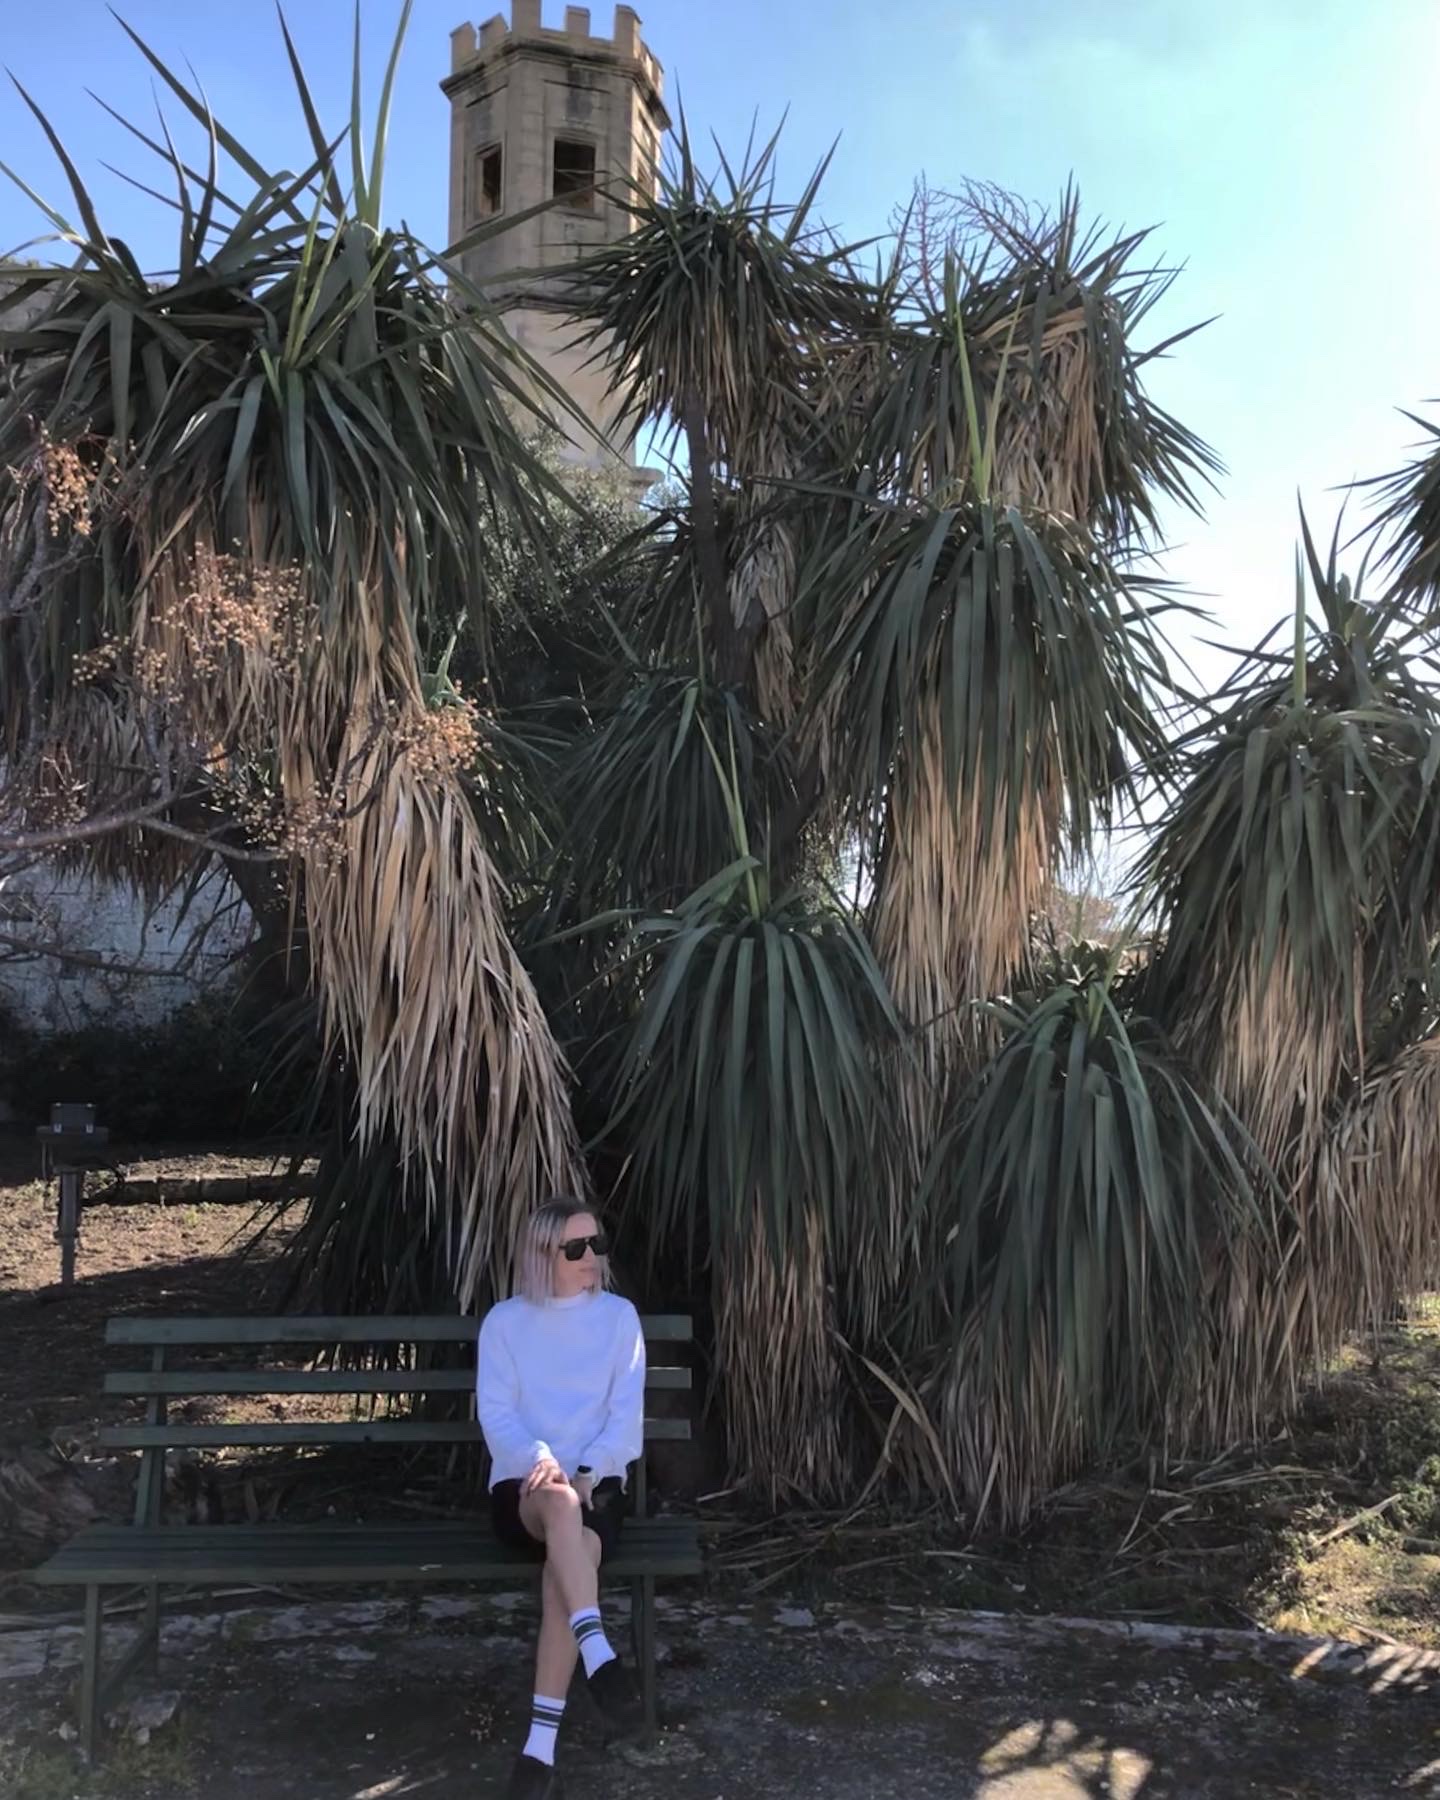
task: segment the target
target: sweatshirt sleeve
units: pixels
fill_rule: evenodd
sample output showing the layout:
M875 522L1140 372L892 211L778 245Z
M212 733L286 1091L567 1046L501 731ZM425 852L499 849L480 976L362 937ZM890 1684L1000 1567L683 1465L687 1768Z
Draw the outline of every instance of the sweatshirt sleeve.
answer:
M629 1465L643 1453L643 1417L646 1371L646 1355L643 1329L634 1307L625 1301L617 1325L606 1420L599 1434L580 1455L579 1462L591 1468L597 1481L613 1476L624 1478Z
M553 1455L549 1445L533 1436L525 1426L518 1411L519 1383L515 1360L492 1311L481 1324L477 1349L477 1415L493 1463L528 1473L540 1459Z

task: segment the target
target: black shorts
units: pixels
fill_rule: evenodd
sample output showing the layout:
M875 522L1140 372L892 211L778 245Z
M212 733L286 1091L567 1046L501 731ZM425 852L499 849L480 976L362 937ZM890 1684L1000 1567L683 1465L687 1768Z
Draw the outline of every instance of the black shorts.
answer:
M538 1561L545 1559L544 1542L530 1534L520 1517L521 1482L515 1478L496 1483L490 1494L492 1524L496 1538L509 1547L521 1549ZM615 1553L625 1515L625 1498L623 1486L618 1478L611 1477L601 1481L592 1492L592 1505L582 1507L582 1525L594 1531L600 1540L602 1563Z

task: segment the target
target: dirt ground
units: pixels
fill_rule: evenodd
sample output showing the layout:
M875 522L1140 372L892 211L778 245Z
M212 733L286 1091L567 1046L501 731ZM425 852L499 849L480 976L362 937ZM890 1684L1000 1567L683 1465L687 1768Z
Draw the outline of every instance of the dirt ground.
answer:
M1387 1672L1306 1680L1298 1655L1274 1662L1236 1649L1145 1646L1017 1619L983 1622L937 1609L832 1607L822 1610L669 1598L661 1609L663 1736L651 1750L607 1749L578 1682L562 1728L560 1759L572 1800L777 1800L821 1794L847 1800L1355 1800L1440 1795L1440 1711L1428 1669L1385 1690ZM498 1796L525 1725L532 1604L530 1597L440 1595L415 1600L253 1609L170 1621L159 1681L130 1701L130 1718L167 1718L142 1746L123 1727L104 1766L87 1773L61 1737L76 1634L52 1633L48 1668L0 1680L0 1777L11 1800L371 1800L410 1795L453 1800ZM605 1599L612 1624L623 1635L625 1602Z
M0 1336L8 1350L0 1365L0 1425L6 1429L65 1430L94 1426L105 1355L102 1336L106 1319L133 1311L254 1311L257 1295L274 1283L274 1253L284 1234L248 1258L236 1254L252 1230L250 1209L225 1205L94 1205L84 1211L75 1290L61 1298L53 1191L39 1180L35 1142L0 1136ZM116 1145L115 1164L149 1178L178 1173L194 1178L248 1173L271 1167L268 1161L234 1152L132 1153ZM114 1180L103 1170L86 1178L91 1193Z
M53 1606L54 1598L26 1584L23 1573L69 1533L95 1517L125 1517L133 1496L133 1459L100 1455L95 1440L100 1424L139 1416L136 1404L101 1394L104 1370L120 1362L103 1344L106 1319L135 1312L248 1313L276 1304L281 1290L275 1259L287 1232L282 1223L256 1247L253 1208L219 1204L87 1205L83 1217L75 1287L61 1294L53 1187L40 1181L35 1140L0 1134L0 1446L0 1609ZM267 1172L271 1160L232 1150L133 1151L122 1145L111 1147L112 1169L87 1176L87 1194L109 1186L118 1170L142 1177L205 1178Z
M1290 1429L1208 1465L1110 1471L1064 1492L1022 1542L970 1541L933 1518L756 1521L716 1504L700 1508L710 1573L701 1587L674 1597L663 1628L666 1736L649 1757L605 1751L578 1701L564 1742L571 1794L710 1800L788 1794L982 1796L984 1800L1276 1796L1440 1795L1440 1710L1429 1673L1406 1684L1301 1679L1275 1661L1052 1632L1043 1622L980 1630L974 1609L1115 1616L1340 1634L1371 1646L1440 1644L1440 1307L1433 1304L1343 1360ZM199 1203L96 1206L86 1214L76 1291L58 1299L52 1197L37 1179L33 1143L0 1140L0 1793L10 1800L361 1799L498 1794L528 1694L528 1599L427 1595L375 1622L372 1595L239 1597L238 1612L172 1619L162 1680L175 1714L144 1746L121 1730L101 1771L85 1772L64 1732L75 1671L69 1597L25 1581L49 1544L92 1517L125 1517L134 1468L97 1452L95 1430L127 1404L101 1398L106 1318L134 1311L258 1312L276 1305L281 1232L241 1256L252 1223L246 1208ZM221 1510L420 1514L468 1499L467 1481L396 1468L378 1479L338 1455L297 1470L272 1457L208 1459L199 1472ZM126 1154L115 1154L139 1178L254 1175L270 1165L241 1151ZM284 1619L321 1621L287 1637ZM245 1402L278 1414L293 1402Z

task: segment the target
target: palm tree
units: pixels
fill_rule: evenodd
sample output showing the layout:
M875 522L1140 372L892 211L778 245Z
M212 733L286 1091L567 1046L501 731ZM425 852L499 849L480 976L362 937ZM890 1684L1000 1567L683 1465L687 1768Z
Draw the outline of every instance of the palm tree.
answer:
M1440 691L1399 596L1372 602L1338 570L1338 533L1323 561L1303 520L1304 563L1297 563L1294 640L1288 651L1263 644L1251 653L1179 749L1179 787L1151 842L1140 873L1163 928L1163 946L1149 980L1149 1003L1245 1121L1289 1198L1293 1216L1280 1266L1258 1265L1240 1273L1248 1335L1262 1344L1271 1387L1295 1380L1368 1317L1376 1296L1390 1292L1396 1195L1382 1196L1364 1172L1335 1161L1336 1127L1354 1137L1375 1126L1363 1084L1433 1023L1432 949L1440 926ZM1213 1433L1233 1430L1233 1411L1219 1390L1210 1396ZM1381 1084L1384 1105L1395 1108L1394 1075Z
M866 557L847 580L841 555L822 550L809 596L820 687L849 730L831 733L846 794L863 801L877 883L877 946L908 1018L931 1029L925 1041L932 1077L943 1080L968 1035L969 1008L1004 987L1023 964L1031 923L1062 861L1086 847L1162 756L1165 659L1147 583L1128 572L1129 559L1153 531L1159 495L1193 503L1193 485L1215 466L1210 452L1145 396L1142 372L1157 350L1139 351L1132 337L1169 280L1137 261L1144 233L1107 242L1081 230L1078 195L1067 191L1054 218L1027 224L1010 212L980 207L981 245L949 249L929 276L900 291L864 384L849 467L872 503L849 509Z
M1138 235L1107 244L1080 231L1076 196L1036 227L993 221L989 260L947 259L940 304L928 303L903 245L873 274L814 220L823 165L792 209L773 197L773 141L713 182L701 176L683 129L674 169L655 196L632 194L633 232L576 269L574 309L597 345L610 345L625 412L669 418L688 449L688 506L632 618L653 671L593 740L595 802L578 819L574 862L603 876L611 901L634 906L621 870L706 891L734 854L723 841L720 767L712 780L694 726L704 716L745 752L735 799L765 892L780 893L799 870L858 856L873 878L864 922L899 1018L916 1034L920 1055L899 1054L871 1015L833 1004L855 988L853 935L833 896L801 879L800 914L837 920L759 1001L755 957L741 957L717 919L699 936L673 912L670 943L698 946L683 969L655 955L621 1063L616 1119L643 1134L631 1173L648 1222L664 1216L709 1258L733 1442L779 1456L762 1409L811 1426L774 1481L809 1493L843 1487L820 1393L838 1365L820 1347L844 1335L863 1363L923 1266L914 1196L948 1092L979 1054L973 1011L1024 965L1032 921L1064 856L1088 839L1163 755L1164 658L1146 586L1126 564L1153 525L1157 495L1188 497L1214 459L1146 398L1132 333L1166 283L1137 265ZM718 1020L737 1033L733 1080L765 1081L766 1044L814 1041L809 1015L845 1043L869 1029L870 1080L855 1091L847 1141L865 1146L863 1255L837 1255L841 1158L824 1159L795 1193L762 1164L760 1179L712 1167L719 1194L674 1178L694 1146L727 1139L703 1071ZM837 1118L837 1103L802 1059L787 1115L752 1104L790 1144L806 1118ZM623 769L646 770L645 801L613 799ZM651 1065L660 1008L668 1078ZM744 1345L764 1345L767 1369L742 1367ZM901 1154L877 1153L898 1120ZM674 848L684 868L656 868Z
M426 677L440 659L434 629L464 595L480 623L496 531L541 531L533 494L546 483L514 421L522 390L508 343L457 265L382 221L389 102L409 6L390 55L373 141L362 139L358 62L349 130L327 140L287 31L285 40L312 145L298 174L276 173L249 152L132 32L137 48L203 133L203 166L190 167L170 140L131 130L167 166L178 233L175 269L149 275L105 228L56 132L31 103L70 181L74 218L32 196L74 258L71 268L21 269L0 318L42 294L42 315L0 335L13 378L0 404L0 743L37 806L80 808L95 825L80 853L162 885L219 852L240 870L283 871L283 895L300 917L325 1040L349 1074L354 1145L389 1147L400 1189L436 1221L459 1297L501 1282L515 1222L546 1192L582 1182L562 1063L531 983L508 938L502 887L463 784L487 722L459 700L429 705ZM222 152L245 185L231 197L219 176Z
M1263 1389L1266 1371L1247 1355L1253 1339L1223 1330L1208 1297L1233 1260L1277 1262L1278 1200L1242 1122L1138 1004L1141 978L1119 948L1077 945L1043 965L1034 984L991 1008L999 1046L957 1098L933 1146L922 1189L930 1258L948 1278L913 1312L904 1342L908 1366L932 1371L922 1384L934 1424L929 1439L911 1432L910 1456L923 1466L937 1450L953 1458L962 1492L1012 1527L1086 1459L1138 1438L1152 1440L1188 1416L1195 1392L1241 1386L1247 1400Z
M374 139L325 136L287 33L309 148L299 175L270 173L142 43L138 47L203 133L201 167L137 130L169 171L179 235L175 270L148 276L107 233L56 134L76 221L41 204L74 267L0 270L0 743L33 836L161 889L219 856L280 924L341 1097L299 1266L338 1308L474 1299L501 1287L517 1221L541 1194L598 1172L642 1265L684 1281L710 1313L735 1475L780 1497L852 1497L898 1472L956 1506L1017 1520L1066 1469L1126 1437L1244 1431L1309 1358L1436 1263L1424 1195L1433 1053L1440 719L1425 662L1432 472L1417 467L1393 498L1401 563L1389 596L1368 603L1310 545L1292 652L1262 647L1177 745L1161 591L1142 569L1162 500L1194 505L1216 459L1147 396L1143 321L1166 287L1135 235L1084 231L1073 191L1050 218L971 190L941 246L918 214L874 263L818 222L823 165L792 207L775 198L773 141L707 179L684 132L659 193L628 192L633 231L575 267L574 327L609 357L621 416L662 418L685 444L685 485L648 519L600 521L561 489L529 426L537 383L456 262L383 225L381 188L395 41ZM1167 803L1141 874L1159 946L1036 952L1055 881L1153 783ZM246 185L232 199L218 176L222 153Z

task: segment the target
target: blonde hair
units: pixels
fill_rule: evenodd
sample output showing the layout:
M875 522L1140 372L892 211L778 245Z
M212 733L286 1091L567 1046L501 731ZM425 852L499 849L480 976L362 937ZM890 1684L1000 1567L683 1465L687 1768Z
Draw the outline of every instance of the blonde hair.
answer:
M553 1297L555 1257L563 1240L566 1225L575 1217L588 1216L596 1220L597 1229L604 1229L592 1204L573 1196L562 1195L545 1202L530 1215L523 1230L517 1261L518 1292L531 1301L542 1302ZM610 1284L609 1257L598 1257L600 1288L608 1288Z

